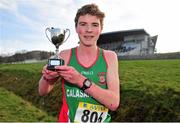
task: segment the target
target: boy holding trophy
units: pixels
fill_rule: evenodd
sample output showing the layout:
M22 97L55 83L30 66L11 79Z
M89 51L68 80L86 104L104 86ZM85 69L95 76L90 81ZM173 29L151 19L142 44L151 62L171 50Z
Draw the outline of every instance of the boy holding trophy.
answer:
M63 94L63 104L59 116L59 121L62 122L110 122L111 117L108 112L110 110L114 111L118 108L120 100L120 93L119 88L120 84L119 81L118 66L118 62L117 55L112 51L102 49L97 46L97 41L102 31L103 27L103 20L105 16L103 12L100 11L97 5L93 4L87 4L78 9L75 19L75 28L80 40L79 46L71 49L65 50L59 53L59 55L64 61L64 65L54 65L55 70L48 70L45 65L42 72L43 74L39 82L39 94L44 95L50 92L53 88L53 84L61 77Z

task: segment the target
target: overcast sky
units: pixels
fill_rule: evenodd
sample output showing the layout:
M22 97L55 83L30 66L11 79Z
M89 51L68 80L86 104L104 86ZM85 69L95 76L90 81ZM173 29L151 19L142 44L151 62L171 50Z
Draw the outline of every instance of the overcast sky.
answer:
M50 27L69 28L71 31L71 35L67 42L64 43L60 48L60 50L77 46L78 38L74 26L74 18L78 8L85 4L90 3L96 3L100 8L106 14L103 32L107 32L124 30L137 29L145 29L151 36L158 35L156 47L158 53L173 52L180 51L180 0L0 0L0 54L5 53L10 53L23 50L29 50L27 51L35 50L54 51L55 48L47 39L44 32L46 27Z

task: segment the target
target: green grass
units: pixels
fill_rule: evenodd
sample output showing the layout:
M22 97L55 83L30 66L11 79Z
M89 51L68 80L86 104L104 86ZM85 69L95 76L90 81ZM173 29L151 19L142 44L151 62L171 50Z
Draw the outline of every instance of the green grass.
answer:
M44 121L42 122L49 121L57 121L54 117L48 116L47 113L44 112L35 107L30 103L26 101L25 101L20 97L16 95L11 92L10 92L3 88L0 88L0 122L12 122L16 121L21 122L21 121L25 122L40 121Z
M116 112L112 112L112 121L142 121L146 122L151 121L161 122L166 121L174 121L179 122L180 120L180 59L175 60L123 60L119 62L119 72L121 84L120 83L121 93L121 102L120 106ZM38 94L38 82L40 78L42 68L45 63L38 63L34 64L0 64L0 86L9 90L20 96L25 100L32 102L32 104L39 108L44 110L50 115L57 117L62 102L61 97L61 82L57 83L54 90L48 95L44 97L40 97Z
M6 88L7 90L11 91L17 95L21 97L25 100L30 102L35 106L47 112L49 116L50 115L56 117L56 120L60 107L61 101L59 95L60 97L60 85L58 85L59 83L57 85L54 90L53 92L48 95L43 97L39 96L38 91L38 82L41 76L42 67L43 67L45 63L35 63L31 64L1 64L0 67L0 87Z
M113 118L118 121L119 119L122 121L180 121L180 65L180 60L135 60L133 61L121 61L119 66L119 70L121 83L121 105L118 111L119 116Z

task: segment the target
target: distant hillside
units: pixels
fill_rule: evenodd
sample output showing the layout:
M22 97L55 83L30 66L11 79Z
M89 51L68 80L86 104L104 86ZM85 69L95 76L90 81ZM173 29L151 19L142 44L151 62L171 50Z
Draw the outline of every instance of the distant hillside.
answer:
M21 52L17 53L13 54L15 55L4 57L0 56L0 63L6 63L19 62L32 59L40 60L47 59L52 55L54 55L54 54L53 52L39 51L29 51L31 52L27 52L23 53L25 52L19 53Z

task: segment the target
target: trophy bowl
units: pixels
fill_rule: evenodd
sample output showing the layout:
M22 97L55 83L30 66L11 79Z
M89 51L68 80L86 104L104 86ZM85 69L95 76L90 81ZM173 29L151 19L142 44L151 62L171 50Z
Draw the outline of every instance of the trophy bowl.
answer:
M49 58L48 60L47 69L49 70L56 71L55 68L55 66L59 66L64 65L64 61L61 57L60 59L59 52L59 46L61 45L69 38L70 34L70 30L68 29L63 29L51 27L52 28L46 28L45 32L46 36L51 43L54 44L55 48L56 48L55 52L55 56L51 56L50 60ZM51 34L49 34L51 38L50 39L47 33L47 30L49 33ZM68 31L68 35L66 37L66 35Z

